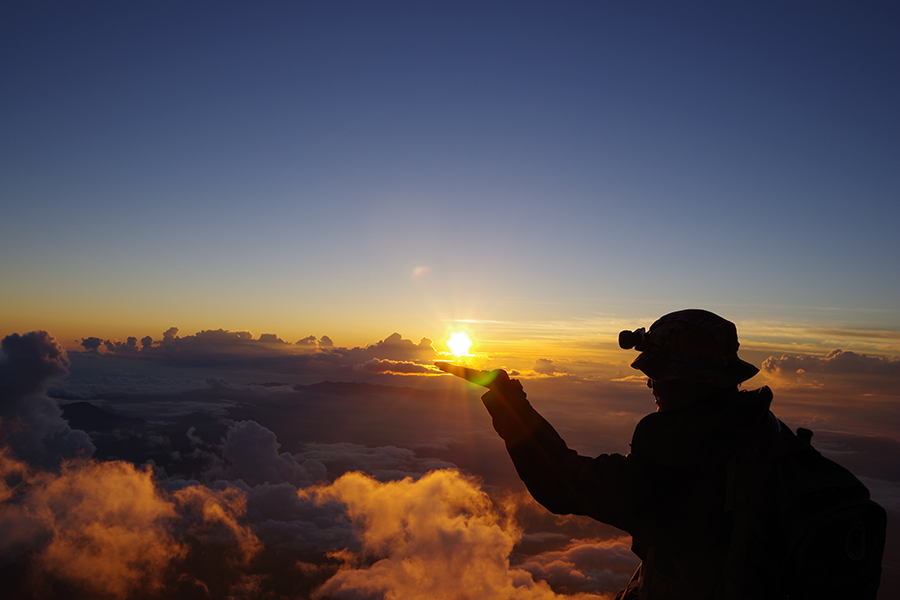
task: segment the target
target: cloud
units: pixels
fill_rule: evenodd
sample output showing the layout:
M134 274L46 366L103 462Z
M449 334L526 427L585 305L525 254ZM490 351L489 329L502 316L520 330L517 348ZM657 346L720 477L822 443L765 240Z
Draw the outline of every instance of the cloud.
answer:
M565 371L556 367L551 359L537 358L532 369L537 373L543 375L553 375L557 373L564 373Z
M138 352L137 337L128 337L125 343L114 340L107 340L103 342L104 346L108 352L119 354L134 354Z
M56 597L60 588L43 589L55 581L74 590L85 590L104 597L125 599L140 591L157 591L174 587L174 566L197 562L197 557L209 557L220 566L215 580L202 582L202 587L212 589L245 581L239 570L261 551L263 545L243 519L246 512L247 496L234 486L216 490L194 484L168 493L158 489L151 470L120 461L69 461L57 473L28 467L3 448L0 452L0 474L4 475L0 493L0 555L29 558L19 591L30 590L29 596ZM192 569L196 581L199 570Z
M346 474L331 485L300 491L301 496L310 497L321 503L335 501L343 504L361 545L361 554L341 553L345 566L316 591L314 598L427 598L438 600L465 597L520 599L550 599L558 597L544 581L535 581L526 570L510 568L509 556L520 534L513 523L501 519L488 497L475 482L456 471L434 471L416 481L410 479L381 483L361 473Z
M289 483L298 486L302 484L309 485L315 479L289 452L278 453L280 446L274 433L254 421L242 421L233 424L228 430L227 436L224 441L223 454L227 465L221 474L225 478L232 480L241 479L251 486L264 483L272 484ZM321 478L323 469L317 469L317 473Z
M815 374L820 373L838 375L871 375L891 377L900 377L900 358L871 356L850 351L845 352L837 348L824 357L820 357L805 355L784 355L780 358L770 357L765 360L762 365L762 370L767 373L795 380L806 374Z
M188 366L237 370L251 370L300 374L316 374L323 378L353 378L353 374L361 372L375 375L385 373L418 374L431 373L432 369L424 369L412 365L430 364L437 356L428 338L422 338L418 344L395 333L376 343L365 347L346 348L336 347L328 336L323 336L317 341L315 336L308 336L293 344L286 343L275 334L265 333L256 340L250 331L203 330L191 335L177 337L178 329L173 327L164 333L162 341L156 343L148 336L138 342L136 337L129 337L126 342L110 341L100 342L98 338L86 338L81 345L93 353L102 345L108 354L177 366ZM370 362L375 360L392 362L388 363Z
M374 358L364 363L353 366L357 370L372 373L414 374L438 374L439 371L427 366L411 362Z
M59 458L79 455L90 455L95 447L86 432L71 429L62 416L62 412L56 402L45 395L50 380L67 376L70 364L64 347L46 331L36 331L23 335L14 334L3 338L0 357L0 440L4 440L20 458L48 465L58 462Z
M150 473L121 462L68 463L59 475L40 473L30 480L25 496L12 506L4 506L0 518L0 530L19 527L12 521L24 521L38 534L29 546L36 554L33 565L41 572L116 598L123 598L140 587L155 589L161 586L163 571L170 561L183 555L184 549L165 529L165 522L177 516L174 504L162 500L156 492Z
M547 552L531 557L516 566L530 572L534 577L548 582L554 590L568 594L579 593L612 593L625 587L640 561L630 550L631 537L620 537L607 540L576 540L570 543L563 550Z
M82 338L81 342L81 346L86 350L90 352L97 352L99 348L103 343L102 339L95 337L89 337L87 338Z
M307 337L299 340L294 344L297 346L311 348L317 348L318 344L315 336L311 335Z
M321 465L328 470L332 478L350 471L362 471L381 481L411 477L420 477L431 470L455 468L453 464L437 458L421 458L411 449L392 446L371 447L350 443L339 443L325 444L312 442L307 444L304 451L295 455L305 466L309 460Z

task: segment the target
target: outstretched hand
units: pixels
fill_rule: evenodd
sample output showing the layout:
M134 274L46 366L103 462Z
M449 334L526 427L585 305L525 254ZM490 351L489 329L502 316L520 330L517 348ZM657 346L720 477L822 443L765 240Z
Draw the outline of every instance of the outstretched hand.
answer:
M443 361L439 361L434 363L436 367L443 371L457 376L471 382L484 387L491 388L496 384L501 384L509 381L508 375L505 371L498 369L491 371L487 371L477 370Z

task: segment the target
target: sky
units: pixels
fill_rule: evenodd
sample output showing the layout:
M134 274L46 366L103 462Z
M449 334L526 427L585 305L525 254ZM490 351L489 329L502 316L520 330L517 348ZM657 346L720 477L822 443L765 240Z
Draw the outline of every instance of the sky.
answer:
M762 368L747 387L769 385L775 392L774 412L791 425L815 428L818 448L848 462L898 522L900 477L894 468L900 436L900 286L896 224L900 218L900 10L886 3L493 2L15 3L0 6L0 337L4 337L1 423L23 418L31 433L7 439L3 471L36 491L4 514L45 514L62 487L93 481L129 480L147 513L127 516L155 554L107 594L125 599L145 589L251 597L262 589L286 597L362 597L399 586L395 571L447 530L460 509L499 538L467 545L494 549L481 584L527 597L611 593L635 567L619 534L582 521L552 521L528 502L473 390L430 369L451 332L464 330L475 340L469 364L511 371L567 440L583 454L625 451L634 424L655 406L615 335L682 308L711 309L737 324L743 358ZM400 548L367 532L383 496L431 499L461 493L443 520L421 524L421 546ZM95 581L55 560L73 528L62 508L54 521L19 530L21 545L54 538L34 572L53 573L58 585L96 592ZM234 568L227 588L215 588L199 556L212 537ZM257 564L277 555L303 585L287 590ZM891 583L900 591L900 550L890 549ZM202 507L218 506L219 521L200 532ZM274 509L276 494L291 496L291 513ZM172 568L191 575L194 588L170 578ZM448 581L421 583L435 599ZM275 469L270 479L253 479L263 464ZM77 455L86 461L63 469L60 459ZM121 553L97 542L100 558ZM343 479L355 470L375 479Z

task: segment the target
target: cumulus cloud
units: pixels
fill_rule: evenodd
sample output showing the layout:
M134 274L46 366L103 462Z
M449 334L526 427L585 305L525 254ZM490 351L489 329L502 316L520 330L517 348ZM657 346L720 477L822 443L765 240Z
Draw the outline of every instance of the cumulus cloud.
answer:
M289 452L278 453L280 446L273 432L254 421L240 421L229 427L223 450L224 458L227 463L221 476L228 479L241 479L251 486L264 483L270 484L289 483L296 485L311 484L315 477L308 472ZM320 479L323 474L319 463L310 463L316 465L316 474Z
M318 347L316 336L311 335L297 341L294 345L307 348L314 348Z
M452 599L467 597L521 599L550 599L558 597L546 582L534 580L529 572L510 567L509 556L520 534L515 525L500 518L487 495L471 480L454 471L434 471L416 481L410 479L381 483L361 473L346 474L331 485L304 490L300 494L322 502L335 501L344 505L361 545L361 553L340 553L346 565L316 591L315 598L358 598L365 597Z
M377 354L377 356L384 358L392 358L398 360L407 359L411 360L417 358L428 358L435 355L431 340L423 337L417 345L410 340L403 339L400 334L395 332L383 340L368 348Z
M102 344L103 346L103 340L97 337L82 338L81 342L81 346L86 350L90 352L97 352Z
M762 363L762 370L767 373L795 380L804 375L821 373L839 375L871 375L892 377L900 377L900 358L892 357L869 356L850 351L845 352L837 348L824 357L801 355L783 355L779 358L769 357Z
M31 558L19 591L38 597L55 595L43 587L55 581L70 588L112 598L127 598L139 591L156 591L172 586L173 567L199 556L213 556L219 565L246 566L262 546L249 526L243 522L246 511L246 495L234 487L217 490L197 485L187 486L170 493L159 490L149 469L141 469L122 461L70 461L57 472L46 471L24 464L4 449L0 451L0 555ZM230 580L232 585L244 580L239 574L217 573L218 581L207 581L201 586L210 589Z
M69 361L64 348L47 331L37 331L22 335L14 334L4 338L0 347L0 427L0 437L22 458L49 466L61 458L79 455L90 455L94 450L94 446L86 432L71 429L62 416L62 412L56 402L46 395L46 389L51 380L68 375Z
M108 352L120 354L133 354L138 352L137 338L132 336L127 338L126 342L120 342L116 340L107 340L103 342L104 346Z
M539 358L535 362L533 369L536 373L543 375L553 375L557 373L563 373L565 370L560 369L553 364L553 361L549 359Z

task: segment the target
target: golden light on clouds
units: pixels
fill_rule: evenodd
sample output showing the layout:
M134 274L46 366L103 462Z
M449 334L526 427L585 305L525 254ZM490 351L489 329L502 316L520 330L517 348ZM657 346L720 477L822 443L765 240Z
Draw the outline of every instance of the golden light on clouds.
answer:
M457 357L470 355L469 353L474 343L470 335L465 331L456 331L451 333L445 343L450 352Z

